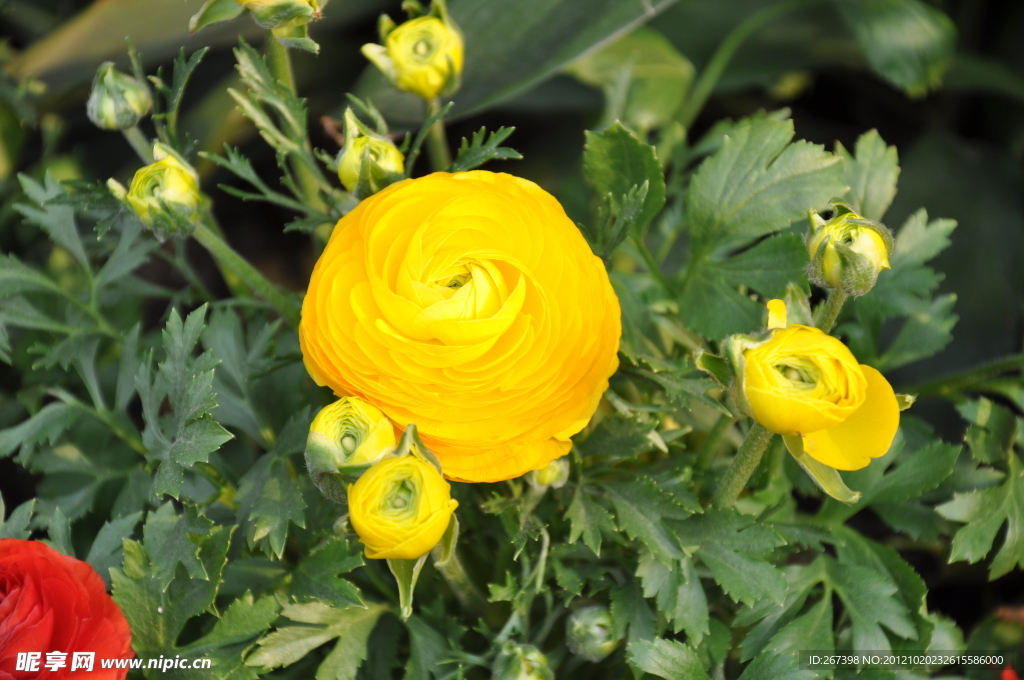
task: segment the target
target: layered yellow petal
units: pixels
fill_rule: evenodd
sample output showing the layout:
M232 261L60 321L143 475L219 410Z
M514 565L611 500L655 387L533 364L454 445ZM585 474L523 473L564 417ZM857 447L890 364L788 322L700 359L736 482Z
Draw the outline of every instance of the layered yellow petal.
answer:
M805 452L817 461L839 470L856 470L867 466L873 458L880 457L888 451L899 425L899 407L892 387L881 373L869 366L861 365L861 369L867 382L866 396L863 404L844 421L830 428L803 435L803 447Z

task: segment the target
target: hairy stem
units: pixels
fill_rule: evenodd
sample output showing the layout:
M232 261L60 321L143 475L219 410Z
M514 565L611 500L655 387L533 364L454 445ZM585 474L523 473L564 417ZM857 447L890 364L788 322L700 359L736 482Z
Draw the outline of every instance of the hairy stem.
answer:
M445 171L450 166L452 161L449 148L443 119L438 119L431 127L428 134L427 145L432 168L435 171ZM440 109L440 100L436 98L427 102L427 117L435 115Z
M712 503L715 507L724 508L731 507L738 498L752 474L757 467L774 434L762 425L755 422L751 428L732 463L720 481L712 499Z
M817 311L817 315L816 326L826 334L831 332L842 308L849 296L838 288L831 289L826 300Z
M434 561L434 566L451 588L464 611L475 616L481 615L486 607L486 602L483 596L469 578L458 557L457 553L453 551L450 558L446 561Z
M771 5L748 17L733 29L721 43L707 64L694 86L677 119L685 129L689 129L707 101L731 60L741 45L757 30L779 17L802 7L812 4L819 0L789 0Z
M650 252L641 238L631 238L633 242L644 261L645 265L650 273L662 286L669 294L674 294L674 288L671 283L664 275L658 262Z
M256 295L270 304L290 326L297 328L300 320L300 307L293 297L282 291L274 284L268 280L235 250L204 223L199 223L193 235L210 253L220 266L224 267L235 276Z
M727 431L734 421L731 415L721 414L709 433L697 454L695 465L696 469L706 469L710 464L714 457L721 447L722 441Z

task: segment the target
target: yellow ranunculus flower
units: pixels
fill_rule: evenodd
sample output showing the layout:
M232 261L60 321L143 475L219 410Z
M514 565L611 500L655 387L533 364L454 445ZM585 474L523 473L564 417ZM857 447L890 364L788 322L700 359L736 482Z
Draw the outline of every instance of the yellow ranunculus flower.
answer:
M158 141L153 148L155 162L137 170L127 191L114 180L108 181L108 185L115 196L126 203L146 226L152 228L160 237L165 237L192 225L197 219L202 198L199 188L199 180L197 172L175 152Z
M619 305L604 267L555 199L532 182L504 174L476 171L456 174L438 173L392 185L365 200L339 221L313 272L303 305L300 341L307 369L318 384L330 386L338 394L356 394L374 404L399 425L415 422L425 443L436 453L450 479L475 482L507 480L543 466L570 451L570 437L587 425L616 367L621 326Z
M431 14L409 20L396 27L389 21L383 21L381 39L384 45L367 44L362 47L363 54L399 89L414 93L426 100L430 100L444 93L450 93L457 87L463 68L463 39L460 31L449 18L444 4L434 1Z
M413 454L387 459L373 465L349 489L349 519L364 546L366 557L373 559L417 559L430 551L441 539L458 504L450 495L450 486L433 465Z
M884 225L856 214L842 200L833 200L830 205L835 214L826 222L813 210L810 215L811 228L805 240L811 260L810 277L819 286L837 288L851 295L857 296L865 294L874 286L880 271L890 268L889 258L894 246L892 235Z
M766 340L743 343L740 380L742 396L754 418L773 433L802 438L804 452L825 465L842 470L855 470L867 466L871 459L884 455L889 448L899 426L899 406L892 388L882 374L872 367L859 364L846 346L840 341L816 328L801 325L785 326L785 303L775 299L769 305L770 327L775 326Z
M338 502L345 502L345 483L356 479L367 468L395 450L396 443L394 426L380 410L368 403L355 397L343 397L318 412L310 427L305 453L306 466L311 478L325 496Z

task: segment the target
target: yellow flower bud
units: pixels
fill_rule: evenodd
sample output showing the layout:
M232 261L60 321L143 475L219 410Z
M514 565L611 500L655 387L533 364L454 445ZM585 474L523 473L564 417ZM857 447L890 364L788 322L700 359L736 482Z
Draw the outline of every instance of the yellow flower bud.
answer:
M811 262L809 271L811 280L820 286L840 289L849 295L858 296L867 293L874 285L881 270L890 268L889 258L894 246L893 236L885 226L856 214L843 201L835 200L830 204L835 214L827 222L812 210L810 217L811 227L806 240Z
M338 157L338 178L348 191L357 193L358 198L364 198L403 178L405 157L389 139L370 130L358 120L350 108L345 111L345 143ZM359 185L361 175L365 177L366 186L360 189Z
M414 454L386 459L373 465L348 489L350 521L364 546L366 557L373 559L417 559L429 552L441 539L458 504L450 495L450 485L433 465Z
M545 467L528 473L528 480L533 486L541 488L551 487L557 489L565 485L568 480L570 472L570 465L567 457L562 457L554 460Z
M319 11L319 3L315 0L235 0L250 12L255 22L263 28L268 29L282 28L286 25L304 24L314 18Z
M532 645L520 645L510 642L506 642L501 652L496 659L492 668L492 680L554 680L554 674L548 665L547 658L539 649Z
M117 71L112 62L105 62L99 68L94 79L91 92L87 102L87 116L98 127L110 130L123 130L134 127L152 108L152 97L148 87L137 79Z
M154 146L155 162L139 169L135 174L129 188L123 198L143 223L154 230L161 237L188 231L198 217L198 209L202 199L199 189L199 179L195 170L175 152L158 141ZM116 182L112 189L117 187Z
M449 18L444 3L435 0L430 14L412 19L396 27L389 21L382 22L382 27L388 32L380 37L385 45L365 44L362 49L364 56L377 66L398 89L414 93L426 100L430 100L440 95L453 92L457 89L463 66L463 38L458 28Z
M393 424L379 409L356 397L342 397L319 412L310 427L305 454L307 469L314 482L325 496L338 502L345 501L344 483L356 480L362 472L394 450L396 442Z
M736 335L725 342L737 373L740 401L753 417L770 431L789 437L801 437L804 452L825 465L842 470L853 470L865 467L871 459L884 455L889 448L899 426L899 406L892 388L882 374L870 366L860 365L846 346L839 340L813 327L785 324L785 312L780 301L772 301L769 306L773 323L776 327L762 340Z

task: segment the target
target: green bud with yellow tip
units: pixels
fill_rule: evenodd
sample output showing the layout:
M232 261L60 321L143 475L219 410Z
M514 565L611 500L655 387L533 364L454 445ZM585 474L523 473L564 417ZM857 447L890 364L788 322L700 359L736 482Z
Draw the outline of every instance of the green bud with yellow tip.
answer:
M599 662L611 654L618 646L619 640L613 633L614 628L611 614L608 608L600 605L581 607L574 611L567 621L566 628L566 645L573 653L591 662Z
M551 461L548 465L543 468L529 472L526 477L529 484L540 491L549 488L559 489L566 484L569 478L570 472L570 465L568 457L562 457Z
M100 128L111 130L124 130L134 127L151 110L153 102L151 93L146 84L131 76L117 71L109 60L100 66L95 76L86 108L89 119Z
M404 178L405 156L387 137L370 129L357 118L351 108L347 108L344 117L344 127L345 141L337 160L339 179L346 189L362 199L379 191L394 182Z
M536 647L532 645L519 645L510 641L504 644L492 667L492 680L554 680L555 676L549 666L546 656Z
M386 16L382 17L379 25L381 44L365 44L362 49L363 54L400 90L411 92L426 100L453 93L459 86L464 60L464 45L462 33L449 16L444 0L434 0L429 13L418 17L419 3L406 3L402 6L410 11L411 18L398 26Z
M843 200L835 199L830 203L831 217L827 220L815 211L809 213L810 228L805 240L811 260L808 272L810 280L821 287L838 289L851 296L865 295L874 286L881 271L890 268L889 258L893 251L894 239L889 229L879 222L868 219L854 212Z

